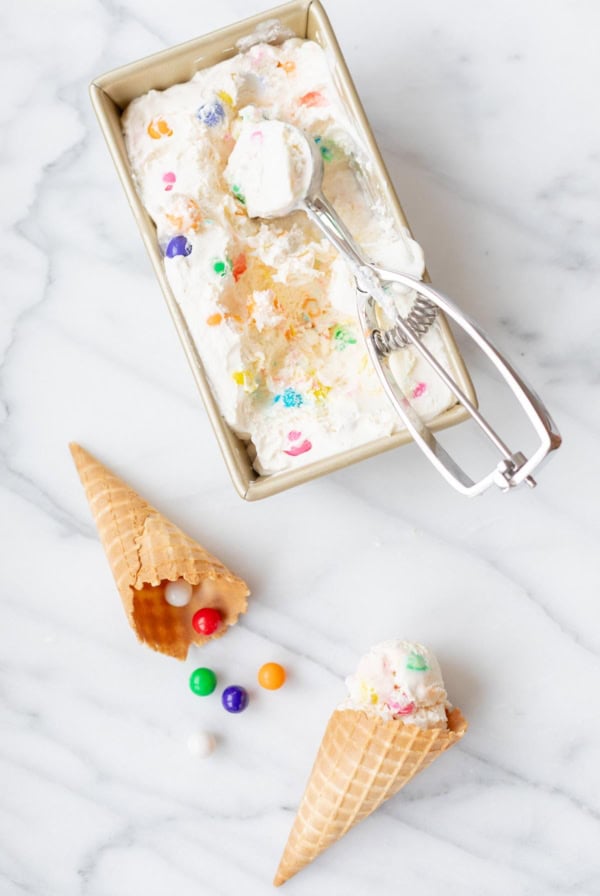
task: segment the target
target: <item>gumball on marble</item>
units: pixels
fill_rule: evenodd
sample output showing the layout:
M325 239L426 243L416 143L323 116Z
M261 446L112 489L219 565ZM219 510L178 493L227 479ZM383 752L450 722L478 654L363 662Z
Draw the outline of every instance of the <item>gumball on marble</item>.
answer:
M207 758L214 752L216 745L216 739L213 733L202 731L192 733L188 738L187 743L188 750L191 755L202 759Z
M207 696L214 692L217 682L217 677L213 670L205 667L202 667L195 670L190 677L189 683L191 691L199 696Z
M231 713L239 713L245 710L249 701L248 693L242 686L234 685L228 687L223 691L222 698L222 703L225 709Z
M165 599L168 604L174 607L183 607L188 605L192 596L192 587L188 582L183 579L176 580L178 581L169 582L165 585L164 594Z
M270 690L276 690L284 685L286 678L286 673L284 667L274 662L270 662L262 665L258 672L258 683L264 688Z

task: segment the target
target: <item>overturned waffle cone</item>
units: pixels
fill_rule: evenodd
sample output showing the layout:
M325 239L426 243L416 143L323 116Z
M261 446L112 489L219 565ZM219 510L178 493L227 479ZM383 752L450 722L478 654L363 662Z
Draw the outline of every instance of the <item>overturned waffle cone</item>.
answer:
M210 639L194 631L191 622L194 613L202 607L213 607L220 612L224 624L210 637L220 637L246 609L249 590L245 582L231 573L222 563L172 523L79 445L71 444L70 448L131 626L140 640L156 650L183 660L187 655L190 644L201 644ZM164 598L164 584L182 579L195 587L190 603L183 607L170 606Z
M401 720L389 720L354 709L335 710L330 719L274 880L278 887L311 862L322 852L342 837L349 829L372 813L386 800L395 794L417 774L462 737L468 724L457 708L448 713L448 727L423 729L415 725L404 724Z

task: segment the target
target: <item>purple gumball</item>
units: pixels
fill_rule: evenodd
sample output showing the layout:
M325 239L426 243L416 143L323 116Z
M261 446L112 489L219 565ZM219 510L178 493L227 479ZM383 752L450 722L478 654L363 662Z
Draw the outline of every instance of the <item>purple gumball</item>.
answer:
M247 707L249 698L246 690L241 686L233 685L228 687L223 691L222 698L222 703L225 709L231 713L240 713Z

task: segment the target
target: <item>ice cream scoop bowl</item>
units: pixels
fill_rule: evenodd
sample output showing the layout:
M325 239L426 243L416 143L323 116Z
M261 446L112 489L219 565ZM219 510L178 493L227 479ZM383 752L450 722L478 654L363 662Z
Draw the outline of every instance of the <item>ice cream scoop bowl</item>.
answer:
M227 166L231 178L240 166L246 181L245 198L248 216L272 219L300 210L304 211L345 259L356 279L358 315L370 358L379 376L385 392L408 431L430 462L457 491L468 496L480 494L493 485L506 492L524 482L531 487L537 485L532 474L561 442L559 431L542 401L472 319L444 294L409 274L380 267L368 260L323 192L323 164L320 149L311 137L289 123L272 120L255 125L252 133L243 130ZM512 451L482 415L474 404L422 340L440 310L469 336L501 375L517 399L539 438L539 445L529 458L522 451ZM491 471L477 480L472 479L444 449L429 426L416 411L390 368L389 360L391 352L404 350L410 344L436 373L500 454L501 459ZM394 282L417 296L405 318L394 309L390 313L390 299L384 287ZM386 329L382 312L394 322Z

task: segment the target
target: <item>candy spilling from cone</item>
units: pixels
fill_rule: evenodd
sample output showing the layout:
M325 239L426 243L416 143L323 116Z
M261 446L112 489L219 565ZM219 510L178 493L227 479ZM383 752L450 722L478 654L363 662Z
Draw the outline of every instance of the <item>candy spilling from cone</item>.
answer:
M202 546L182 531L78 444L71 444L70 448L129 621L139 640L156 650L182 660L186 658L191 644L202 644L213 638L221 637L247 608L248 586ZM166 601L165 591L169 583L184 582L192 589L189 601L183 605ZM219 614L220 623L206 634L201 625L192 623L197 613L208 608Z

